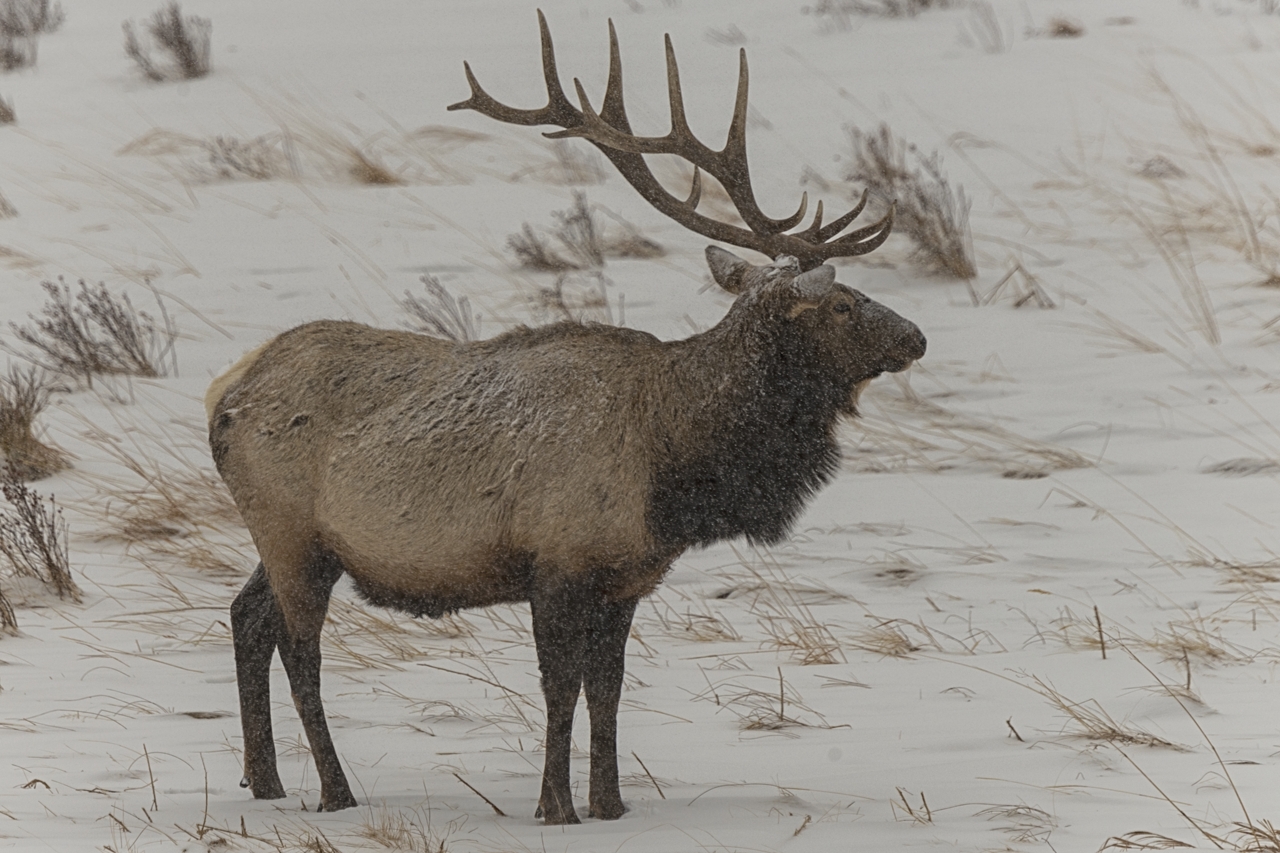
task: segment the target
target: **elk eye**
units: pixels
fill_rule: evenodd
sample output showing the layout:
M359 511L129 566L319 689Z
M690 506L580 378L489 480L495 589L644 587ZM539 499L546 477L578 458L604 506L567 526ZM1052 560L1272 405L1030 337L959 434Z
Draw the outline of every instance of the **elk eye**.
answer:
M851 307L848 303L844 302L839 302L834 306L834 310L838 313L848 313L851 311Z

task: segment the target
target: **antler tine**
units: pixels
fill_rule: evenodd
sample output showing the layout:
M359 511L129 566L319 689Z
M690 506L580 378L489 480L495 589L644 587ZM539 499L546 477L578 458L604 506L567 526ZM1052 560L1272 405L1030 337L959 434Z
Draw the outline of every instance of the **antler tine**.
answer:
M690 210L695 210L699 202L701 194L701 172L695 165L691 186L690 193L685 203Z
M815 237L818 241L825 242L835 236L862 213L868 199L868 190L864 189L859 202L846 214L830 223L826 226L817 230Z
M855 256L868 253L881 245L888 237L891 232L896 210L896 201L891 204L888 212L879 221L861 229L849 233L835 240L818 244L818 248L824 258Z
M464 70L472 94L467 100L448 105L447 110L473 109L482 114L505 123L529 126L543 124L576 125L582 118L566 97L559 81L553 45L548 25L542 12L538 10L541 40L541 52L545 84L548 95L548 105L539 109L518 109L500 103L483 90L468 63L464 61Z
M617 37L613 22L610 18L608 22L610 50L610 59L607 85L600 112L600 116L608 125L616 128L627 134L632 132L625 110L620 53Z
M699 155L706 156L712 154L709 148L695 138L688 124L684 107L678 67L670 35L664 33L665 56L666 60L671 127L669 138L677 145L694 147Z

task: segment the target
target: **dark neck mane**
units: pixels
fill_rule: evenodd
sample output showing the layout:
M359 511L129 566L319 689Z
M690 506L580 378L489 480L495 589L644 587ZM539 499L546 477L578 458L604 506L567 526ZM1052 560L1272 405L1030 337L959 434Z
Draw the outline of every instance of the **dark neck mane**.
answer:
M670 416L691 422L673 425L676 438L654 472L648 513L650 530L661 543L677 547L702 546L744 535L752 543L775 543L785 537L809 498L833 478L840 457L833 433L841 402L848 394L824 377L797 335L783 325L755 323L736 304L724 322L708 332L680 343L672 371L685 381L667 401L683 403L687 410Z

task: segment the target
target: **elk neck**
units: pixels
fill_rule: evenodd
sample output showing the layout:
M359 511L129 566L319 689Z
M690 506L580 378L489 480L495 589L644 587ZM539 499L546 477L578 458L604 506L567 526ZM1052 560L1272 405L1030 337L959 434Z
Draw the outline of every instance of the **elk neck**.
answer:
M817 363L795 323L780 318L748 297L739 300L721 322L706 332L669 344L659 391L665 398L653 409L660 419L660 435L647 515L651 531L658 541L681 548L744 536L754 543L774 543L784 538L809 497L833 477L840 456L834 437L835 422L849 391L831 369Z

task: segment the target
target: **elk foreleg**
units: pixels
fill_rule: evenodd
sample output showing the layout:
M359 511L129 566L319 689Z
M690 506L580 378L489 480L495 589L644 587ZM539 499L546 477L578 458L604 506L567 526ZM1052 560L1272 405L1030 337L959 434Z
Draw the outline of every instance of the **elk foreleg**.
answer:
M547 716L544 772L539 802L535 817L543 817L547 825L580 823L573 806L570 785L570 750L574 712L583 682L583 662L590 626L590 610L596 603L584 586L570 581L560 583L549 589L536 589L531 598L532 622Z
M357 806L337 755L325 718L320 689L320 668L321 664L320 635L333 586L342 573L341 564L332 556L322 555L313 560L309 567L305 594L295 589L294 606L301 600L306 601L279 640L279 650L288 677L293 698L311 750L321 784L321 800L318 811L334 811Z
M598 604L590 613L590 630L583 668L583 682L590 719L590 768L589 813L592 817L607 820L619 819L625 810L620 796L617 757L617 714L624 673L625 649L638 598Z
M278 774L271 719L269 670L279 639L284 633L284 621L263 568L261 562L233 603L230 611L244 745L244 778L240 785L250 787L256 799L275 799L285 797L285 792Z

